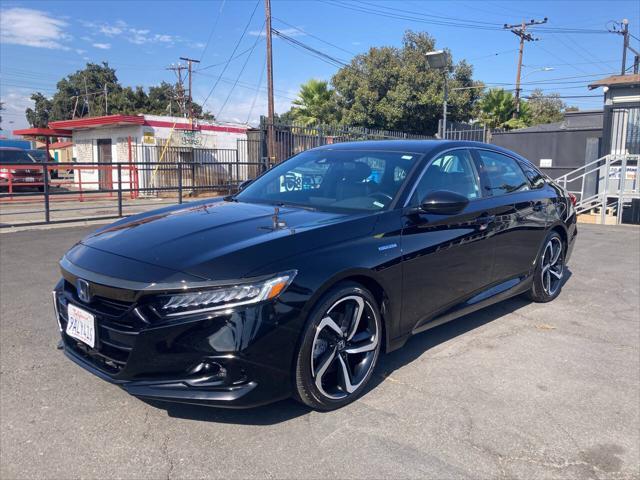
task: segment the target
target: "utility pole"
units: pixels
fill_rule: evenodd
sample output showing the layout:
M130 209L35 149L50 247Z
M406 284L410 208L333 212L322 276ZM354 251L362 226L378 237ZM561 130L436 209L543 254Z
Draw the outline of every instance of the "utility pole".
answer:
M108 96L107 83L105 83L104 87L105 105L105 115L108 115Z
M180 108L182 115L186 117L187 113L186 106L186 101L184 85L184 81L182 72L188 68L180 63L176 65L173 64L169 67L167 67L167 70L174 71L177 77L176 94L176 99Z
M271 5L270 0L264 0L265 8L267 59L267 71L268 93L268 113L267 136L267 149L269 164L275 160L275 147L274 110L273 77L272 52L272 38L271 15Z
M188 92L189 110L189 114L190 124L194 123L193 122L193 109L192 86L192 63L200 63L200 61L186 57L180 57L180 60L188 61Z
M533 19L528 22L523 20L520 24L504 24L503 28L509 30L516 35L520 39L516 81L515 98L515 109L513 118L518 118L520 111L520 98L521 90L520 86L522 65L523 60L524 42L537 41L540 39L534 37L529 33L527 33L527 27L543 24L548 21L547 16L542 20L535 20Z
M621 71L621 75L625 75L626 71L626 65L627 51L629 44L628 19L623 19L622 24L623 46L622 62Z
M614 22L613 28L609 29L609 33L615 33L623 36L623 49L622 54L621 75L626 75L626 70L627 50L631 51L634 55L633 72L638 73L640 61L640 52L639 52L630 46L629 37L629 19L624 19L620 22Z

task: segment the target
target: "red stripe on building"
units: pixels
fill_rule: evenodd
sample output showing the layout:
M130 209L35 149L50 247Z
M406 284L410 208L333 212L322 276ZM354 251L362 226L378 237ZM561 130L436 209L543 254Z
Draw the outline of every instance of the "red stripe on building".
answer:
M145 120L144 125L156 127L173 128L181 130L201 130L231 133L246 133L247 128L226 126L206 125L192 125L184 123L176 124L170 121L150 120Z
M85 128L109 125L143 125L145 121L142 116L130 115L109 115L111 116L89 117L70 120L66 120L50 122L49 126L56 129L66 129Z

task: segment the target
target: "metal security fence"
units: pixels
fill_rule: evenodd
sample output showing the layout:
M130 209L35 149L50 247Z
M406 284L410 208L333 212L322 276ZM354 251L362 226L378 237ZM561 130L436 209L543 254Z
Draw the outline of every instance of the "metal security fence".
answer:
M449 128L445 131L443 138L450 140L457 140L474 141L486 143L490 143L493 132L501 132L504 130L496 129L492 130L484 126L464 126L459 125Z
M342 125L304 125L277 121L274 123L275 153L276 161L281 161L303 151L320 146L344 142L371 140L417 139L432 139L436 137L399 131L394 131ZM262 146L261 156L266 158L266 138L268 127L268 120L262 116L260 125L259 138Z
M123 163L40 163L25 165L2 165L3 174L0 186L0 227L9 227L68 221L98 220L121 217L143 207L156 208L160 203L155 202L149 203L149 199L156 200L166 199L165 204L182 203L191 197L225 195L235 193L240 183L261 173L271 167L268 163L243 161L234 153L215 151L218 161L204 161L210 159L212 152L191 151L190 155L203 161L175 161L150 161L135 161ZM143 159L148 152L141 148L137 153ZM22 173L25 168L29 169L29 178ZM62 171L67 173L64 177L54 174Z

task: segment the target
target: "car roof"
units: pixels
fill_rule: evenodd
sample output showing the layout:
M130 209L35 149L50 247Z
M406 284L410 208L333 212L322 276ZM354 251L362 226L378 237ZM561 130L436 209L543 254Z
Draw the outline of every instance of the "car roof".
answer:
M420 153L424 154L457 147L464 148L486 148L498 151L507 151L501 147L480 142L470 141L446 140L374 140L358 141L339 143L321 146L313 150L363 150L403 152Z
M22 151L24 152L25 150L21 148L15 147L1 147L0 145L0 150L9 151Z

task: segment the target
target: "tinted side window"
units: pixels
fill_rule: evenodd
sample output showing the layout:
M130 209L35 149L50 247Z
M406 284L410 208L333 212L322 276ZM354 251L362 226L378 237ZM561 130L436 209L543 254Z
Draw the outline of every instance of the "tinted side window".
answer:
M526 163L520 163L521 166L526 176L530 182L533 189L538 189L543 187L545 183L545 179L541 172L532 166Z
M19 150L6 150L0 149L0 164L25 163L34 163L34 160L26 154L26 152Z
M481 160L481 172L488 183L485 187L489 193L494 196L506 194L521 191L529 190L530 186L526 176L516 160L504 155L495 152L484 150L477 150Z
M411 205L419 205L429 192L441 190L445 190L454 192L464 196L471 200L481 197L477 175L473 165L473 160L469 150L456 150L448 152L433 160L419 181L410 202Z

